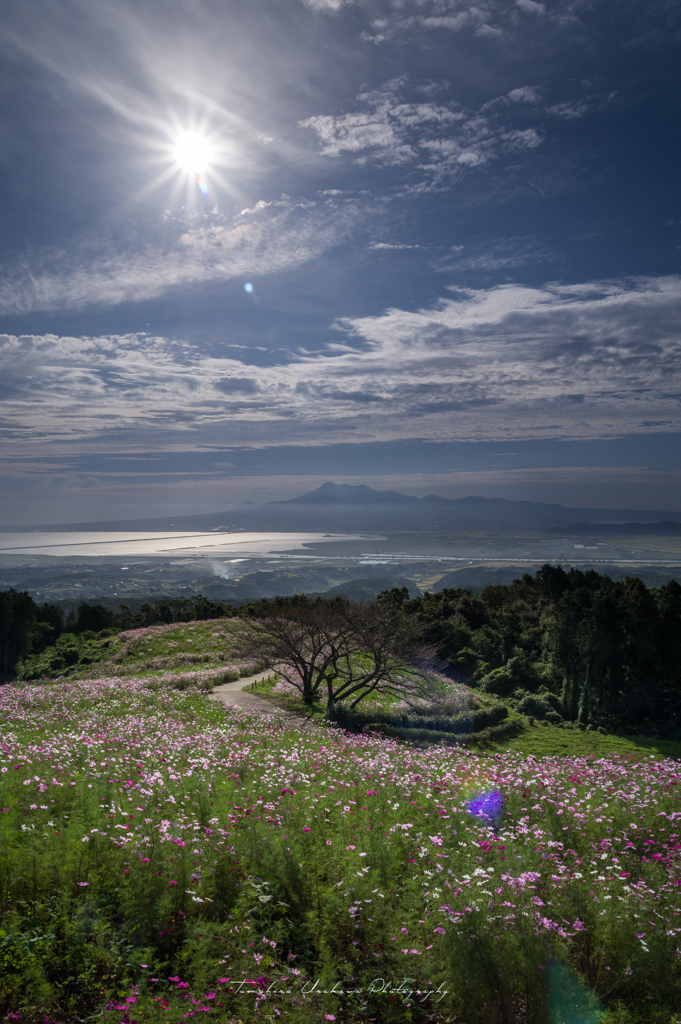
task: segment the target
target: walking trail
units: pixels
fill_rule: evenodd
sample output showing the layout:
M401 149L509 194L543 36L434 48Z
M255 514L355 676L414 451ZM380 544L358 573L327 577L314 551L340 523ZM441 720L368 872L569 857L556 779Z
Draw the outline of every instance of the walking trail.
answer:
M244 688L255 682L269 678L274 674L271 669L251 676L243 678L236 681L215 686L212 692L208 694L208 699L250 710L259 711L281 716L287 726L302 732L317 732L321 731L320 727L313 722L312 716L304 717L284 709L256 694L245 692Z

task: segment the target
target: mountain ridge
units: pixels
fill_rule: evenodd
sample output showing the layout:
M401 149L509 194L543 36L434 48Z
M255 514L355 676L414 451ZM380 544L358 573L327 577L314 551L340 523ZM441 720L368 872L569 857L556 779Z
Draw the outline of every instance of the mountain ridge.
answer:
M243 503L229 511L189 515L92 522L0 527L0 532L164 532L169 530L195 532L244 530L253 531L345 533L368 532L441 532L453 529L465 532L486 530L520 529L551 530L573 528L583 531L593 524L607 524L614 529L619 525L639 528L644 524L681 524L681 512L666 510L600 509L502 498L485 498L473 495L453 500L432 494L420 498L394 491L380 491L365 485L337 484L330 480L314 490L290 499L261 504Z

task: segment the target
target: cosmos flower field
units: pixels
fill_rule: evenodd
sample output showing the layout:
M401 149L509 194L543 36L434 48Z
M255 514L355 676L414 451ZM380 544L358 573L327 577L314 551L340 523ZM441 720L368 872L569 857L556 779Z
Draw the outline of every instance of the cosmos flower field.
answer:
M681 1001L681 770L674 760L531 758L515 752L486 756L451 747L414 748L381 737L349 735L331 727L311 735L285 730L275 714L249 713L206 700L204 680L187 678L182 691L166 676L7 685L0 690L0 1013L7 1020L55 1022L96 1018L107 1023L206 1020L543 1022L672 1021Z

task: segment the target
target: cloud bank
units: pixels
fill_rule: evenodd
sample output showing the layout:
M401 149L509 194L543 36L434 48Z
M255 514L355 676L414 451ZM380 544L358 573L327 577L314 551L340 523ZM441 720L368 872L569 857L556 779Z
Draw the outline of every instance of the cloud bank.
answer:
M613 437L632 432L671 431L681 428L681 396L678 385L681 368L681 277L531 288L514 285L453 292L431 308L413 311L391 308L379 316L346 319L338 325L347 338L315 356L297 355L287 365L258 367L205 354L194 344L141 335L90 338L2 336L0 354L6 372L3 382L1 436L20 452L81 450L101 442L159 449L220 443L235 436L259 444L360 441L417 436L434 440Z

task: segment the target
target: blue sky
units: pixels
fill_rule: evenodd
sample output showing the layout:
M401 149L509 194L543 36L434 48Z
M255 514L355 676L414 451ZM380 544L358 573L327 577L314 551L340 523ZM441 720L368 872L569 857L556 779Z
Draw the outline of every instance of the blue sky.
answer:
M329 479L455 497L471 493L605 506L681 508L681 200L678 187L681 8L668 3L415 0L265 0L132 2L7 0L0 45L0 336L1 522L46 522L229 508L241 501L289 497Z

